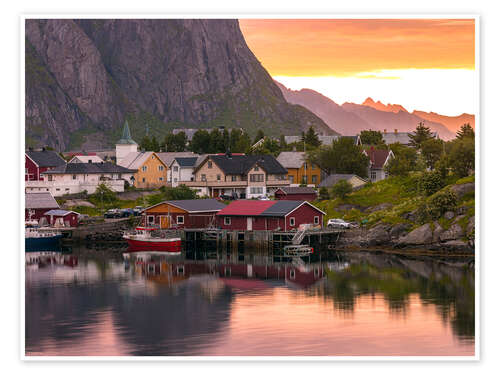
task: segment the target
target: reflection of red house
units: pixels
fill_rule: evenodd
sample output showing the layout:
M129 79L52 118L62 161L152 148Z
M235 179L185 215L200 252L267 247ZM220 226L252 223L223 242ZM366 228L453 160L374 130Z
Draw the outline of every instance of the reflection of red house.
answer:
M297 201L302 200L309 201L313 201L317 199L317 194L316 190L311 187L282 187L277 189L274 195L276 200L295 200Z
M57 152L44 150L40 151L30 151L25 152L25 181L35 181L44 180L43 176L40 176L41 173L51 169L66 164L65 160L60 157Z
M40 193L25 193L25 220L31 219L35 220L39 220L44 214L46 212L53 209L59 209L59 205L57 202L49 192L42 192Z
M46 211L43 215L46 219L49 225L53 226L59 222L63 223L65 227L66 226L75 227L78 225L78 218L79 214L77 212L58 209L54 209L52 210Z
M217 222L219 227L223 229L238 230L289 230L298 229L301 224L309 224L322 227L324 212L305 201L280 200L276 201L238 200L232 202L226 207L217 213Z

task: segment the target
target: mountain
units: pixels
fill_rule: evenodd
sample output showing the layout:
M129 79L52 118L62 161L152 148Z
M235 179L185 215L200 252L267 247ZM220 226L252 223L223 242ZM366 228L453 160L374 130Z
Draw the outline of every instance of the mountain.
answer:
M171 129L177 127L207 127L220 126L245 128L252 136L260 127L270 135L295 134L312 126L322 134L336 134L320 118L301 106L288 103L272 79L247 46L236 20L167 19L77 20L64 19L38 20L26 20L25 49L26 145L49 145L59 150L81 147L87 148L111 146L119 137L124 120L128 119L134 139L140 140L148 128L150 134L162 137Z
M464 113L458 116L447 116L438 114L433 112L427 112L414 110L416 111L411 112L416 115L429 121L439 122L443 124L450 130L454 132L458 131L463 124L470 123L471 127L475 129L475 116L473 115Z
M325 121L329 126L344 135L356 135L362 130L368 130L368 129L391 132L395 129L402 132L407 132L414 131L419 122L425 121L425 124L430 127L433 131L437 131L441 139L447 140L452 139L455 135L454 131L450 131L443 123L413 113L409 113L405 108L397 104L391 104L385 105L379 101L375 102L372 98L367 98L363 104L347 103L339 105L332 100L313 90L307 89L302 89L299 91L290 90L280 83L277 83L284 96L290 103L302 105L310 110Z

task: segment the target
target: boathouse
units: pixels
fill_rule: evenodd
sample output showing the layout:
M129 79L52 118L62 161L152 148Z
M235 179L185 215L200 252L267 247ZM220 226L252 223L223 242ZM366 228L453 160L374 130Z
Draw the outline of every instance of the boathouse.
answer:
M39 220L44 214L46 212L53 209L60 209L59 205L50 192L42 192L38 193L25 193L25 220Z
M322 227L325 213L308 202L304 201L279 200L275 201L246 200L238 200L232 202L217 213L217 223L219 228L231 230L259 230L288 231L297 229L304 224L309 224L316 227Z
M215 214L227 206L215 199L193 199L191 200L175 200L165 201L147 208L143 212L146 225L150 226L155 225L163 229L174 228L187 228L198 229L210 227L215 227L216 223Z
M313 201L317 199L317 193L315 189L311 187L302 187L282 187L278 188L274 195L276 200L297 200Z
M47 221L50 226L70 227L74 227L78 226L78 218L79 214L77 212L60 209L54 209L48 211L43 214Z

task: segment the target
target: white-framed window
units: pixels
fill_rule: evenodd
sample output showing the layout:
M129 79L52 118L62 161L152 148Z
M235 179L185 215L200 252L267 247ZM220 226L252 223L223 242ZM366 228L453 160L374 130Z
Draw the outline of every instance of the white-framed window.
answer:
M314 224L317 225L319 224L319 216L314 216Z
M224 225L231 225L231 217L224 217Z
M288 178L291 184L292 183L294 182L294 176L292 175L288 175Z
M295 219L294 217L290 217L289 221L289 225L291 226L295 226Z
M153 215L148 215L147 218L147 223L150 224L154 224L155 222L155 216Z
M237 176L236 175L232 175L231 177L231 181L237 181Z
M142 182L146 182L146 180L143 176L142 181Z
M152 161L154 159L154 155L152 155L151 157Z
M65 188L65 191L69 191L70 189L69 188Z
M52 181L53 179L52 175L48 175L48 181Z
M159 177L159 181L163 181L163 177Z
M203 174L201 176L201 181L206 181L206 176L207 175Z
M147 171L147 166L143 166L142 169L143 172Z
M253 182L263 182L264 180L264 174L251 174L250 177L250 181Z
M318 183L317 182L317 175L312 175L311 183L312 182L314 184Z
M74 173L72 176L73 181L74 180L76 180L76 176Z
M60 188L56 188L56 191L60 191Z
M254 171L259 171L259 167L257 166L255 166L254 169Z
M164 166L163 165L159 165L158 168L159 171L163 171L164 170Z
M221 176L219 173L217 176L217 181L220 181L221 180Z
M377 176L376 171L371 171L371 178L372 180L376 180Z
M208 161L207 164L207 168L211 169L213 165L212 166L212 161Z
M182 265L183 266L178 266L177 269L177 273L178 275L182 274L183 276L184 272L184 266Z
M290 279L293 280L295 279L295 269L291 269L290 272Z
M184 217L183 215L179 215L176 217L177 223L178 224L184 224Z
M177 182L178 180L178 178L174 178L174 182Z
M174 166L173 169L174 172L177 172L178 170L178 166Z
M263 187L251 187L250 189L250 193L253 194L263 194Z

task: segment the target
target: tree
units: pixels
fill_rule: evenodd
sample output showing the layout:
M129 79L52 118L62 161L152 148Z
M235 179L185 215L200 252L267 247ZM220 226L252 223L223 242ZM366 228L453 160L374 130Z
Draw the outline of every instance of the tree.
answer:
M362 152L360 148L354 144L351 139L347 138L338 138L340 139L334 140L330 146L325 145L313 150L307 152L306 160L311 163L316 165L327 174L338 173L356 174L362 177L367 177L369 158L364 154Z
M414 132L409 134L410 141L410 145L416 148L416 149L420 149L422 143L427 140L433 138L430 128L425 126L423 122L420 122L417 126L415 131Z
M250 150L251 155L252 154L270 154L274 156L278 156L281 150L280 146L277 140L269 138L266 137L263 142L263 143L256 147Z
M160 151L160 147L159 143L154 135L153 135L151 139L150 145L150 149L148 151L158 152Z
M417 151L413 148L405 146L399 143L395 143L390 145L390 149L394 152L395 157L390 159L385 168L385 170L389 175L400 176L406 176L411 171L417 170L417 162L418 156Z
M471 124L467 123L463 125L462 125L460 129L457 133L456 138L459 139L470 138L474 139L475 138L475 134L474 129L469 125Z
M182 132L180 132L176 134L170 133L165 136L164 143L164 147L165 151L170 152L181 152L185 151L187 143L187 137L185 133L185 132L180 131Z
M312 126L311 125L305 134L304 135L304 140L306 144L312 147L318 147L321 145L321 141L319 139L318 134L317 134Z
M319 190L319 200L328 200L329 198L329 193L327 188L325 187L321 187Z
M194 133L193 137L190 144L190 148L192 152L199 154L203 154L211 152L210 149L210 134L207 130L203 129L200 129Z
M475 167L475 146L474 139L468 137L464 137L466 138L452 140L451 144L450 151L448 155L448 159L449 165L454 174L460 177L466 177L474 171Z
M365 145L379 145L384 144L383 136L381 132L380 131L370 130L364 130L359 133L361 134L360 135L361 143Z
M262 129L259 129L255 138L254 137L254 141L253 144L257 143L259 140L265 137L265 135Z
M218 153L225 152L224 138L223 135L218 128L214 128L209 134L209 140L210 144L208 145L208 149L209 149L208 153Z
M432 172L424 172L418 181L418 187L420 192L424 195L429 196L435 193L439 190L445 186L445 182L441 174L437 170Z
M443 140L432 138L425 141L421 143L421 153L425 160L427 167L434 170L435 165L442 155L444 151Z
M236 153L248 153L250 149L251 145L251 139L249 135L245 132L244 132L238 140L235 145L234 148L231 148L232 151Z
M282 151L287 149L287 143L285 139L285 137L282 133L280 136L279 143L280 148Z
M351 193L353 189L351 184L345 180L341 180L338 182L332 187L331 192L333 197L337 197L343 200L344 200L347 195Z
M146 151L150 151L151 149L151 142L150 138L146 135L140 142L139 147L140 145L141 150Z

